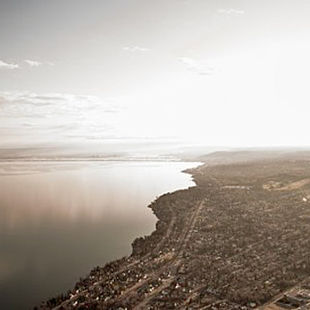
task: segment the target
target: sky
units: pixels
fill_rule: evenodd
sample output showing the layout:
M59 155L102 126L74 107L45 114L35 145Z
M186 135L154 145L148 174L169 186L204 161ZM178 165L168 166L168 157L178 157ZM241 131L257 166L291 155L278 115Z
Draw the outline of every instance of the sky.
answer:
M40 144L62 144L79 143L85 145L90 143L107 144L117 142L179 143L189 145L214 145L243 147L264 146L308 146L310 102L309 80L310 64L310 2L306 0L124 0L29 0L25 1L9 0L0 0L0 147L15 147Z

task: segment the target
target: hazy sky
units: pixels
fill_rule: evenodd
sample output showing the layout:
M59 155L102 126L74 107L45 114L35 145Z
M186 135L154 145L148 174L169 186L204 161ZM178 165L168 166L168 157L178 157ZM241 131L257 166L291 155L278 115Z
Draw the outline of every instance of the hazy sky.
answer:
M63 142L100 142L148 139L212 145L243 146L309 145L310 124L309 120L310 104L309 76L310 62L310 0L150 0L0 0L0 146Z

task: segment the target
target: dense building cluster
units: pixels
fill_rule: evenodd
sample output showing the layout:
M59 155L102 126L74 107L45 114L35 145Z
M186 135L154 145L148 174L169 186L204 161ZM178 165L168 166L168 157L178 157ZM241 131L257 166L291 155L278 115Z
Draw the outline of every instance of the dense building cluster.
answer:
M270 160L240 164L209 166L205 165L192 172L197 186L189 189L163 195L150 206L158 218L157 229L151 236L136 239L133 244L133 252L131 256L111 263L102 268L96 267L86 279L81 279L72 291L42 304L41 309L148 309L252 309L263 305L279 294L301 283L310 277L310 185L310 160L284 160L278 161ZM286 298L282 297L284 306Z

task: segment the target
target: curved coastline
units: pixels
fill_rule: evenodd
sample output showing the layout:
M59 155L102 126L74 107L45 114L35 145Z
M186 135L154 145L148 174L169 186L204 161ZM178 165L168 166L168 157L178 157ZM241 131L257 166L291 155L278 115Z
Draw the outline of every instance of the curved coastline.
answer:
M205 164L198 161L196 166L180 171L180 173L191 174L191 181L195 184L184 189L179 189L171 192L167 192L161 195L151 202L147 207L150 208L157 219L155 226L155 230L148 235L144 236L136 237L131 244L132 248L131 254L107 263L103 266L97 266L93 268L87 276L83 278L81 277L79 281L75 283L74 288L63 293L46 301L42 302L39 306L35 306L34 309L66 309L66 304L69 299L73 304L75 299L79 300L78 296L89 287L95 284L96 286L102 284L106 281L105 277L118 276L126 269L136 266L142 260L149 260L153 259L157 256L156 251L161 253L160 249L167 240L175 223L175 218L172 213L171 208L166 206L173 204L183 196L187 196L187 194L193 190L196 191L198 184L195 175L199 168Z
M284 159L267 159L238 163L214 165L205 165L199 169L191 169L196 186L162 195L150 205L158 220L155 231L151 235L134 240L132 255L106 265L102 268L95 268L88 277L80 281L70 293L43 305L43 309L153 310L166 309L210 309L233 310L267 309L287 303L288 292L294 301L298 298L301 305L310 305L308 297L310 293L309 240L304 236L309 235L310 226L306 224L309 217L310 187L309 183L310 175L309 159L288 157ZM306 295L300 295L300 289L306 290Z

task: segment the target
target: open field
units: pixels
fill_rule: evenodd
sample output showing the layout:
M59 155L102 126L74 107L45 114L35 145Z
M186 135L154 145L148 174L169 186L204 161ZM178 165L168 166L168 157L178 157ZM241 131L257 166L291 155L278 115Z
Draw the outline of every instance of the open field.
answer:
M253 161L232 163L205 165L191 171L197 186L187 189L163 195L150 205L159 220L152 235L133 241L133 255L92 270L89 276L77 283L72 291L41 304L41 309L231 309L248 309L260 307L264 309L296 309L300 307L306 308L310 298L309 284L310 270L310 156L303 152L302 156L282 156L278 158L258 159Z

